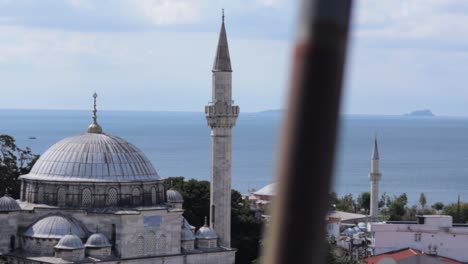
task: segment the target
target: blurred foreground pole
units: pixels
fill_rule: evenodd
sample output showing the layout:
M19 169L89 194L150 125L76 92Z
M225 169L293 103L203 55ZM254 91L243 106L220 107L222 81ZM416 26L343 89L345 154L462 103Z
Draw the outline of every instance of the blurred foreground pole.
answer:
M282 135L278 173L279 184L271 224L265 240L266 249L262 263L267 264L300 263L323 263L325 244L325 218L328 208L328 195L332 175L339 108L351 10L351 0L310 0L303 3L301 19L293 59L293 68L287 114Z

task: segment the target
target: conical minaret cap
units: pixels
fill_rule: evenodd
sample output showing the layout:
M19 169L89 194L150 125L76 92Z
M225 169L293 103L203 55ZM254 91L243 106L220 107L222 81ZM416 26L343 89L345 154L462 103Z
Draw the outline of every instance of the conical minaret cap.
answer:
M379 160L379 153L378 148L377 137L375 137L374 142L374 144L372 154L372 160Z
M231 64L228 45L227 38L224 21L224 11L223 9L222 22L221 29L220 31L217 49L213 67L212 71L215 72L232 72Z

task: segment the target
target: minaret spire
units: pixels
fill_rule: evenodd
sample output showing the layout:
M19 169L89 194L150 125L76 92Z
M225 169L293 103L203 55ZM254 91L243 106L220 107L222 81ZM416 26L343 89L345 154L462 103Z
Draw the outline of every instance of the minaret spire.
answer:
M374 142L374 146L372 154L372 160L379 160L379 153L378 149L377 136L375 136Z
M381 174L379 170L379 165L380 159L379 155L378 148L377 136L375 136L374 141L371 160L371 167L369 175L370 187L370 221L374 222L378 221L378 207L379 183L381 179Z
M227 38L227 34L226 33L224 19L225 21L224 9L222 9L222 22L218 43L216 54L212 71L215 72L232 72L230 57Z
M219 237L219 244L223 247L230 248L231 234L231 201L232 137L232 129L235 125L239 112L239 106L233 105L232 94L232 73L227 38L224 23L224 9L223 11L221 28L212 74L212 101L209 105L205 106L205 112L208 124L211 129L211 178L210 201L210 209L209 226L215 230Z
M102 133L102 129L100 125L97 122L97 98L98 96L96 92L93 95L94 102L93 107L93 121L91 125L88 128L87 132L90 133L98 133L98 134Z

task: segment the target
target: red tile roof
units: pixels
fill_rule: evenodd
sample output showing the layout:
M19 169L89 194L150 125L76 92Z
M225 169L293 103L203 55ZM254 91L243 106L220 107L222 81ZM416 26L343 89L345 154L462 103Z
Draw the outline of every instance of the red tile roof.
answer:
M411 257L426 254L423 252L415 249L409 248L390 252L367 258L364 263L371 264L377 264L381 259L386 258L391 258L397 261L405 259ZM462 263L455 260L439 256L433 256L431 257L437 258L448 263L457 264L462 264Z

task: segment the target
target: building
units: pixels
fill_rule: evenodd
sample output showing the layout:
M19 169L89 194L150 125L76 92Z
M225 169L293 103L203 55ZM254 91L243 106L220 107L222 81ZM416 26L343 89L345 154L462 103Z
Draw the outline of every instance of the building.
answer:
M406 222L400 221L380 223L369 223L369 229L371 236L371 245L369 246L372 250L373 255L377 255L407 248L423 251L429 254L451 258L461 262L468 262L468 225L462 225L452 224L452 216L438 215L424 215L418 217L418 221L411 222L411 221Z
M234 264L236 250L230 247L230 180L231 130L240 108L231 105L230 64L223 15L223 20L213 74L213 94L214 104L206 107L208 122L212 129L212 164L213 172L211 193L212 207L211 228L206 218L205 225L195 230L183 216L183 197L176 190L167 190L161 177L142 151L122 138L104 133L104 129L97 123L96 94L94 94L93 120L86 133L66 138L51 146L39 159L28 174L21 176L21 197L17 201L7 195L0 199L0 263L89 263L93 262L112 263L183 263Z
M452 259L429 254L425 252L409 248L406 249L404 249L383 254L376 256L369 257L364 259L363 263L370 264L460 264L462 263Z

